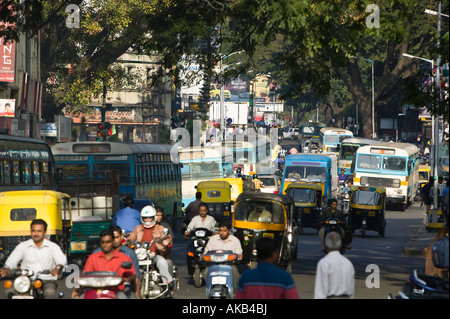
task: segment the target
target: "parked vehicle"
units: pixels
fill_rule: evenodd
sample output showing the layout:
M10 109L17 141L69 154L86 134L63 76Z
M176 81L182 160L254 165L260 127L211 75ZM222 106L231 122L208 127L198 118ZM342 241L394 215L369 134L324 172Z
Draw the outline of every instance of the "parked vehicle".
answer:
M233 276L232 265L236 263L238 255L229 250L214 250L202 255L202 259L208 267L208 272L206 278L206 299L232 299L234 294L233 283Z

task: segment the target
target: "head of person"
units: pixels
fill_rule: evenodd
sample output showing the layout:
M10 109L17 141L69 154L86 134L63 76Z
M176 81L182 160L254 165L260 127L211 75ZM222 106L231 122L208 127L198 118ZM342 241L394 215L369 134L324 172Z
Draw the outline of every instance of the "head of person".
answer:
M257 204L255 210L257 213L262 213L264 211L265 207L263 204Z
M341 169L341 175L344 175L345 174L345 170L343 169Z
M278 257L279 250L278 250L274 240L269 238L260 238L256 243L257 257L259 261L266 261L274 263L277 261Z
M253 177L253 179L258 179L258 175L256 174L254 174Z
M349 189L353 184L353 182L350 178L348 181L348 185Z
M123 234L121 229L119 226L115 225L116 226L111 226L110 228L113 232L114 237L113 240L113 247L116 249L120 248L122 245L123 238Z
M156 208L155 206L156 214L156 221L157 223L161 223L163 220L164 213L162 208L158 206Z
M205 203L201 203L198 207L198 211L199 215L203 218L205 218L209 211L209 208L207 204Z
M45 237L47 230L47 223L42 219L35 219L30 223L31 237L34 242L38 243L43 241Z
M342 246L342 241L341 234L337 232L329 232L325 237L324 242L325 248L329 251L333 251L340 250Z
M219 235L222 240L224 240L228 238L230 234L231 230L231 226L230 222L226 221L221 221L219 224Z
M123 201L124 207L129 207L133 208L134 206L134 199L131 197L125 197Z
M332 198L334 199L329 199L328 204L328 205L332 210L336 210L338 205L337 199Z
M111 252L114 248L114 233L112 229L104 229L100 234L100 246L102 251L106 254Z
M141 214L140 214L143 227L146 228L151 228L155 226L156 222L156 211L154 207L149 205L148 205L141 209Z
M195 196L196 200L201 200L202 196L202 193L200 192L196 192Z

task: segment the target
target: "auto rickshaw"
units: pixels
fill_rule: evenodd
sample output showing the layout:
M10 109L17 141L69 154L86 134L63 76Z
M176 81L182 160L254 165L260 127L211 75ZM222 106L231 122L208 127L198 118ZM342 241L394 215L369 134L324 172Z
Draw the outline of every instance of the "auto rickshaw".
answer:
M209 214L216 219L217 223L218 222L224 219L228 219L231 220L231 207L233 203L231 199L231 185L226 181L203 181L198 183L196 187L198 192L202 192L202 201L208 204L209 210Z
M219 179L214 179L211 181L223 181L228 182L231 186L231 200L235 202L237 198L243 191L243 180L240 178L217 178Z
M363 238L365 237L366 231L369 230L377 231L380 236L384 237L386 224L385 214L386 200L386 192L385 188L377 187L372 187L356 186L351 188L350 193L350 198L348 222L349 226L351 227L353 232L357 229L360 229Z
M420 191L424 185L428 183L431 175L431 166L429 165L419 165L419 175L418 188L416 192L415 197L416 200L420 200Z
M19 243L27 240L31 238L31 230L30 225L32 220L37 219L43 219L47 224L47 234L50 240L60 245L63 251L67 253L69 249L70 236L72 224L71 210L70 205L70 196L64 193L47 190L24 190L20 191L9 191L0 193L0 264L4 263L9 255Z
M294 200L295 210L294 215L294 219L299 227L301 233L303 232L303 228L308 228L319 229L319 225L318 221L320 217L323 203L322 202L322 187L320 184L308 182L295 182L288 185L285 193Z
M289 273L292 269L292 260L297 259L298 235L298 228L294 220L294 202L292 198L286 195L251 192L244 192L238 197L233 214L232 224L234 231L234 235L240 240L243 251L242 263L250 264L250 268L256 267L257 259L256 242L261 238L269 238L274 240L279 250L277 265L284 267Z

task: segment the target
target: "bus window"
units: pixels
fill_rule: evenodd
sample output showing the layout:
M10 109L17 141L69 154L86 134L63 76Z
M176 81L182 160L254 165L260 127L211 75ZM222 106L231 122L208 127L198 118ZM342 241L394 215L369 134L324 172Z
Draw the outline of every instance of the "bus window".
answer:
M32 182L31 165L31 163L29 162L23 162L23 170L22 168L23 176L23 183L26 184L31 184Z
M20 166L18 161L13 161L12 169L13 173L12 175L13 179L13 184L20 184Z
M33 162L33 183L35 184L39 184L41 183L40 178L39 162Z
M114 170L118 170L119 172L119 177L120 183L129 183L130 181L130 165L127 163L101 163L97 164L93 164L93 170L96 171Z
M406 167L406 160L405 158L393 157L385 157L383 161L383 169L388 170L404 171Z
M368 169L380 169L381 158L378 156L366 155L360 154L358 157L358 163L357 167L359 168Z

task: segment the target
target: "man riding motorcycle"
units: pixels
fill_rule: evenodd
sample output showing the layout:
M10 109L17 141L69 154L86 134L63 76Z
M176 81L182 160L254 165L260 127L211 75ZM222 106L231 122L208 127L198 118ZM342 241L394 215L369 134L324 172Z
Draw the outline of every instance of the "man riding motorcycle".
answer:
M352 240L352 232L350 228L347 224L345 214L341 210L337 209L338 203L336 199L330 199L328 202L328 208L323 209L319 223L320 222L321 227L319 231L319 236L323 242L325 235L325 229L324 225L326 220L330 218L336 218L340 220L342 225L341 230L341 235L343 239L343 242L345 246L344 248L348 249L350 248L350 244Z
M156 265L161 275L166 278L171 292L174 290L174 284L172 275L169 270L168 258L170 257L170 253L173 243L173 239L170 233L163 237L165 227L156 223L156 215L157 213L154 207L147 205L141 211L141 216L142 224L135 227L135 228L127 239L128 241L145 242L152 242L153 238L155 240L150 250L156 253Z

